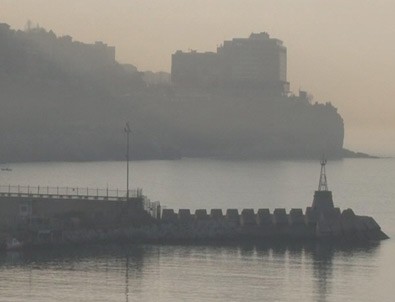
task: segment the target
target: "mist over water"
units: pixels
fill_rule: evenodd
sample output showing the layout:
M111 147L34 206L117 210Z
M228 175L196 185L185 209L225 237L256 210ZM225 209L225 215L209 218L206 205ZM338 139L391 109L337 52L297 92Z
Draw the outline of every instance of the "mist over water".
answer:
M133 64L140 70L164 71L169 72L171 67L170 55L179 49L184 50L214 51L221 41L235 37L244 37L253 32L266 31L286 42L288 48L289 76L292 91L307 90L318 100L332 102L344 118L346 127L346 148L381 155L395 155L394 119L395 109L393 102L395 91L391 82L394 66L394 43L389 37L393 35L395 2L391 1L365 1L351 0L346 2L338 0L322 2L308 0L262 1L212 1L207 0L196 3L173 1L138 1L120 0L110 4L106 1L91 0L83 1L71 0L66 2L42 0L38 3L28 0L1 0L0 21L8 23L15 29L23 29L28 19L61 35L70 35L77 40L88 43L103 41L117 48L116 56L119 62Z
M395 90L392 81L395 64L395 44L393 40L395 1L319 1L303 0L233 1L225 0L192 2L188 1L72 0L0 0L0 191L10 186L58 187L125 190L126 186L126 165L123 161L125 144L124 123L130 121L132 129L132 159L167 159L131 162L130 188L142 188L145 196L169 209L213 209L276 208L305 208L310 205L318 185L319 163L316 159L325 153L330 159L359 155L344 149L381 156L395 156ZM395 244L392 239L364 247L329 246L318 244L295 245L235 244L217 246L183 245L102 244L18 252L0 252L0 302L21 301L240 301L393 301L395 290L393 285ZM327 166L329 188L333 193L335 206L373 217L391 238L395 237L395 159L331 159Z
M99 245L59 250L42 250L20 253L0 253L0 301L51 301L58 299L65 301L228 301L293 301L297 300L308 301L390 301L395 293L392 284L395 246L391 238L377 245L353 248L315 245L299 246L234 245L223 246L109 245ZM292 208L304 208L312 203L313 191L318 187L319 165L318 161L226 161L187 159L179 161L147 161L131 163L131 177L132 187L142 187L145 194L152 200L160 200L163 205L173 209L184 208L223 208L266 208L285 207L288 211ZM395 237L395 226L393 218L395 213L393 179L395 168L395 161L391 159L349 159L338 161L330 161L327 166L329 187L333 192L335 205L342 209L352 208L357 215L372 215L390 237ZM0 184L54 186L107 187L125 187L126 165L121 162L91 162L87 163L29 163L9 165L11 172L1 171Z

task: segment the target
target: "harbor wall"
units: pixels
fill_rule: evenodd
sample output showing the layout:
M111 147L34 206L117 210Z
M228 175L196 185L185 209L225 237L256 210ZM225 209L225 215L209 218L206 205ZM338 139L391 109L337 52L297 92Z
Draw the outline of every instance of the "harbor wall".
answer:
M269 209L259 209L255 211L251 209L228 209L223 212L220 208L209 211L205 209L198 209L193 213L188 209L181 209L177 211L170 209L163 209L159 222L160 228L158 238L179 240L192 239L248 239L255 238L262 239L266 238L277 239L285 238L302 239L331 239L344 238L352 240L379 240L387 238L373 218L365 216L357 216L350 208L342 211L338 208L328 208L323 212L308 206L305 211L297 208L292 209L288 212L283 208L275 208L272 213Z
M141 198L131 198L128 203L126 200L112 200L80 198L60 198L14 197L0 196L0 228L8 228L28 224L38 227L67 228L72 228L102 226L108 226L118 224L133 224L137 225L149 221L145 211L144 212Z
M1 196L0 201L0 238L2 230L9 230L4 233L33 244L54 243L59 244L93 242L103 240L111 241L120 240L170 243L175 242L189 242L210 241L214 242L229 241L255 241L280 240L285 239L291 242L295 240L380 240L389 238L381 231L380 227L372 217L356 215L350 208L341 212L339 208L329 208L322 210L312 207L307 207L305 211L297 208L288 211L282 207L272 210L264 208L256 210L250 208L244 209L198 209L194 211L187 209L176 210L164 208L158 217L152 217L142 206L142 200L135 198L127 202L123 200L66 199L28 198L7 197ZM156 210L160 210L160 204L150 203L157 206ZM12 229L18 229L23 231L13 233Z

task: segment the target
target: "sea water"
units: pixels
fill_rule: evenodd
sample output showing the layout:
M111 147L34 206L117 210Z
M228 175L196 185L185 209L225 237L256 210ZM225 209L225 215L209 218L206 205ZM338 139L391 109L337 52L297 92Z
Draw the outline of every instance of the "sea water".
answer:
M0 301L232 301L393 301L395 290L393 278L395 274L395 243L390 239L379 244L355 248L335 247L318 245L270 246L263 244L215 246L143 245L90 245L85 247L0 253ZM320 164L316 161L230 161L194 159L172 161L150 161L132 162L130 168L130 188L139 187L153 201L160 201L163 207L176 209L183 208L195 209L228 208L268 208L272 211L276 208L305 208L310 205L319 180ZM333 193L335 205L343 209L352 208L357 215L372 215L390 237L395 237L395 159L346 159L337 161L329 161L327 167L328 186ZM59 186L126 189L126 164L121 162L57 163L23 163L6 165L13 171L0 171L0 185Z

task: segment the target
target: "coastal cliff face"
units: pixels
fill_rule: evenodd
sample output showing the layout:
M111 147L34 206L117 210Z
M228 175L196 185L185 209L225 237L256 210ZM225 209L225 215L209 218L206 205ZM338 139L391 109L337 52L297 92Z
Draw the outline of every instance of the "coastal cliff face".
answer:
M344 137L344 126L343 121L336 108L329 103L323 104L312 104L298 97L264 95L258 91L250 92L248 96L217 92L206 94L206 99L202 97L191 99L185 97L179 101L177 105L179 114L174 119L179 127L173 130L178 136L183 155L195 157L209 156L214 157L257 158L319 158L324 153L331 157L341 157Z
M342 118L331 104L314 104L305 98L265 94L258 90L237 90L228 89L181 92L169 84L157 84L149 85L143 81L143 74L130 66L126 68L115 61L115 49L102 43L88 44L72 41L71 37L58 37L53 33L40 28L23 31L12 30L5 24L0 24L0 100L2 109L0 113L0 147L1 161L72 160L124 160L125 137L122 131L125 122L129 121L132 127L132 159L165 159L185 157L254 158L318 158L324 153L329 157L343 157L344 126Z

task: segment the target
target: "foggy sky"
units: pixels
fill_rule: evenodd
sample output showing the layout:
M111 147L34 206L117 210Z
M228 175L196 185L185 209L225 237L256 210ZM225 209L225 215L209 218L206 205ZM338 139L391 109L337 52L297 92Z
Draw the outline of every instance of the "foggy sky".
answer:
M345 121L345 147L357 151L369 152L380 155L395 155L395 87L393 83L395 67L395 1L389 0L319 0L199 0L113 0L0 0L0 21L10 24L13 29L22 29L28 19L47 29L51 29L58 35L71 35L74 39L89 43L100 40L117 47L117 61L136 65L141 70L170 71L171 54L179 49L184 50L213 51L226 39L237 37L248 37L251 32L266 31L273 37L283 40L288 50L288 79L291 83L291 90L297 92L299 88L309 91L318 101L331 101L339 110Z

